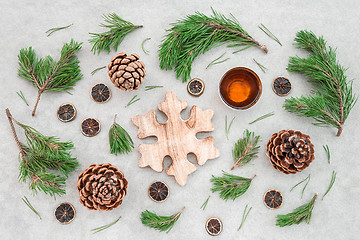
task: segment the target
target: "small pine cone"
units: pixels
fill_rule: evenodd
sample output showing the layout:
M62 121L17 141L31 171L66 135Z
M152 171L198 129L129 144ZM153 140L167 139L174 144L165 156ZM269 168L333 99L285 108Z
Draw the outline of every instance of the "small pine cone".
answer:
M139 60L139 56L136 54L132 54L128 56L125 52L121 52L111 60L111 62L108 66L108 73L111 80L114 85L119 88L123 90L134 90L138 89L144 78L146 73L145 70L145 66L143 62Z
M311 142L309 136L304 134L299 131L287 130L283 130L273 134L267 144L267 153L274 168L286 174L294 174L303 170L309 166L314 159L314 146Z
M92 210L104 210L108 211L118 207L122 202L123 197L126 195L128 182L124 177L124 174L120 171L114 166L109 163L104 164L93 164L88 167L84 172L79 175L77 183L77 188L79 192L80 198L80 202L86 207Z

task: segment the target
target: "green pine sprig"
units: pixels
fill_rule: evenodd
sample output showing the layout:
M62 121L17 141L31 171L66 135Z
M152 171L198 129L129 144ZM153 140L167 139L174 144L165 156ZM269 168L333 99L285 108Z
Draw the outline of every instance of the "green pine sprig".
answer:
M71 40L70 42L63 45L59 61L54 61L52 57L48 56L44 58L38 58L32 47L25 49L21 49L18 58L19 63L18 75L23 78L31 82L38 90L38 95L32 114L34 116L41 94L47 92L56 91L56 92L72 90L76 82L83 78L80 70L79 61L76 54L81 48L82 43Z
M206 200L201 206L200 209L205 210L206 207L210 198L210 195Z
M238 232L243 226L247 218L247 217L249 214L252 208L251 206L248 210L247 212L247 209L248 205L247 204L244 210L242 220L240 225L238 229L237 228Z
M115 220L115 221L100 227L92 229L90 230L94 233L92 234L95 234L99 232L107 229L116 224L121 218L121 215L120 217Z
M295 224L298 224L304 221L309 224L311 219L313 209L318 195L316 193L309 203L302 205L294 210L294 211L285 215L277 215L277 220L276 225L281 227L288 226Z
M212 182L213 186L211 189L212 193L219 191L220 197L221 198L226 201L230 199L230 200L234 200L239 197L243 195L248 189L249 188L252 181L256 175L255 174L253 178L246 178L239 176L229 174L223 171L223 175L220 177L216 177L212 175L210 182Z
M46 31L45 33L49 34L46 36L48 37L54 33L55 32L61 30L66 29L72 26L74 24L72 23L66 26L60 27L58 27L52 28Z
M160 67L161 69L170 70L175 70L177 79L182 78L182 82L186 82L190 79L191 67L195 58L211 49L221 45L228 44L228 47L241 47L241 51L245 47L257 46L267 53L268 51L267 47L261 44L250 36L241 26L237 19L232 15L228 18L212 9L213 16L207 16L203 13L197 12L173 23L171 28L167 30L168 34L164 37L159 51Z
M95 54L100 54L101 51L105 51L109 53L112 47L116 51L123 40L125 36L136 29L143 27L142 25L136 25L121 18L115 13L112 13L107 15L103 15L105 22L100 24L100 26L105 28L109 30L102 33L89 33L92 37L88 42L93 45L91 51Z
M246 129L243 134L243 138L241 138L236 142L234 147L233 150L233 157L235 162L231 169L232 170L240 166L242 166L248 163L253 159L256 158L259 151L260 146L257 146L258 143L260 139L260 136L255 136L254 132L251 132Z
M292 97L285 100L284 108L290 112L294 113L299 116L308 117L315 119L314 125L319 126L332 126L338 129L337 136L341 135L344 124L351 110L354 106L358 98L353 92L352 87L352 81L347 81L345 74L346 69L337 62L335 49L331 47L327 47L326 42L323 37L317 37L313 32L304 30L297 33L295 40L297 48L306 50L311 53L308 57L302 58L297 56L289 58L288 71L301 73L305 75L313 85L314 89L310 95L304 95L296 98Z
M168 234L172 228L179 218L185 207L183 207L179 212L170 216L160 216L153 212L151 212L147 210L142 212L141 215L141 220L144 225L157 230L161 232L165 230Z
M37 211L32 205L29 200L28 200L26 196L25 195L22 199L23 201L29 208L30 209L40 218L41 221L42 219L41 215L37 212Z
M334 171L333 170L331 180L327 190L323 196L322 199L323 200L326 195L327 195L332 188L334 183L335 183L336 178L336 174L338 174Z
M114 122L110 128L109 133L110 152L111 154L115 154L117 156L118 153L122 154L131 152L134 147L134 144L130 136L125 129L122 128L119 124L115 122L116 118L115 114L114 121Z
M65 182L71 172L75 170L79 165L77 159L72 157L70 152L74 147L72 141L64 142L60 142L59 138L44 136L32 127L24 125L13 118L8 108L6 109L6 113L15 140L19 148L20 152L19 156L20 160L20 165L19 182L29 182L29 188L35 195L39 190L54 197L64 195L65 193ZM26 144L21 143L18 138L15 130L14 123L16 124L24 130L26 139Z

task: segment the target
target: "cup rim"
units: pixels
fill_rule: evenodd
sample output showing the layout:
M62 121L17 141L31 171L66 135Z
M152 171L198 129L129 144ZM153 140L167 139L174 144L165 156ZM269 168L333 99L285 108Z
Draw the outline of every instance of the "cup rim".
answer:
M260 98L262 94L262 83L260 78L252 69L245 67L234 67L225 72L221 78L219 82L218 91L220 98L225 105L232 109L237 110L246 110L250 108L256 104ZM238 70L243 70L250 73L252 75L253 75L258 83L258 93L257 95L251 103L245 106L241 107L235 107L230 104L227 102L226 101L222 95L220 89L222 83L226 75L227 75L231 72Z

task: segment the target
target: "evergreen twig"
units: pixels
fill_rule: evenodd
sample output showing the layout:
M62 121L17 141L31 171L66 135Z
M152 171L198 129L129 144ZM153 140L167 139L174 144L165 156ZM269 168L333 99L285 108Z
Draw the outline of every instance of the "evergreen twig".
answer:
M253 121L248 124L251 124L256 123L258 121L265 119L274 115L276 114L273 112L269 112L271 113L268 113L264 115L259 117Z
M131 152L134 147L133 141L132 140L130 136L126 131L126 130L122 128L119 124L115 122L116 118L116 115L115 115L113 124L110 128L109 133L110 153L116 155L116 157L118 153L122 154Z
M159 86L153 85L155 86L145 86L145 91L147 91L157 88L161 88L164 86Z
M141 215L141 220L144 225L155 229L161 232L165 230L167 234L171 230L185 208L184 206L179 212L170 216L160 216L153 212L151 212L147 210L142 212Z
M121 219L121 216L118 218L113 222L97 228L91 229L92 232L93 230L93 234L97 233L101 231L105 230L114 225Z
M255 137L254 132L251 132L246 129L243 134L243 138L240 138L235 144L233 151L233 157L235 162L231 169L232 170L240 166L244 165L248 163L253 159L256 158L259 151L260 146L256 146L260 138L260 136L256 136Z
M81 79L82 75L80 72L79 61L75 53L80 50L82 43L77 42L72 39L69 43L64 44L61 51L61 55L59 61L55 61L49 56L42 59L39 59L32 47L25 49L21 49L18 56L19 64L18 75L23 78L31 82L38 90L38 95L32 114L34 116L41 94L45 92L55 91L59 92L72 90L75 83Z
M261 24L261 26L258 26L265 34L275 41L281 46L282 46L281 42L279 40L265 25Z
M16 92L19 97L24 101L27 106L29 106L29 105L26 99L21 90L19 91L21 92Z
M125 107L126 108L133 104L141 99L142 98L137 98L137 95L135 95L127 104Z
M224 62L230 59L231 58L222 59L224 60L218 61L218 60L222 58L226 53L224 53L219 57L210 62L206 68L207 70L210 66L214 65Z
M95 69L91 72L91 75L93 75L98 71L102 69L106 68L106 66L101 66L103 67L99 67Z
M266 73L266 70L268 70L265 66L261 64L253 58L253 60L259 67L263 72L264 73Z
M212 9L213 16L207 16L199 12L195 12L195 14L189 15L173 24L171 28L167 30L168 34L164 37L159 51L160 67L161 69L170 70L175 69L177 79L182 78L182 82L187 82L190 77L192 62L201 54L203 54L211 49L221 45L228 44L228 47L244 47L257 46L267 53L268 51L267 47L254 39L243 29L237 19L232 15L228 18Z
M306 50L311 53L307 58L291 57L287 69L291 72L298 72L305 75L313 85L314 89L311 95L306 95L296 98L292 97L285 100L284 108L290 112L292 112L299 116L309 117L315 120L314 125L319 126L332 126L338 129L337 136L341 135L344 124L351 110L357 101L358 97L353 94L352 87L352 81L347 81L345 74L346 69L337 62L336 55L334 48L326 46L326 41L321 37L318 38L312 31L299 31L296 36L295 41L298 48Z
M330 163L330 159L331 155L330 154L330 150L328 146L329 145L323 145L323 147L327 155L328 163L329 165Z
M47 37L48 37L55 32L61 30L62 30L70 27L74 24L72 23L68 25L63 27L58 27L52 28L46 31L45 33L48 33Z
M277 220L276 225L281 226L279 227L289 226L294 224L298 224L304 221L309 224L311 219L313 209L318 195L316 193L309 203L302 205L294 210L294 211L285 215L277 215Z
M40 215L35 209L25 195L22 199L25 204L40 218L41 221L42 219L42 217Z
M236 116L234 117L233 118L229 124L228 126L227 115L225 115L225 134L228 141L228 137L231 126L232 125L234 120L235 120Z
M305 190L311 178L310 173L307 177L295 185L291 188L290 192L298 186L307 180L307 181L302 190L301 198L302 198Z
M146 41L150 40L152 38L147 38L143 40L141 45L142 49L145 54L149 55L150 52L144 48L146 47L144 46Z
M323 194L322 201L324 198L332 188L333 185L336 179L336 174L338 174L334 171L333 170L331 180L328 188L324 195Z
M95 55L95 53L100 54L101 51L105 51L109 53L112 47L116 51L126 35L138 28L144 27L141 25L135 25L121 18L115 13L112 13L107 15L103 15L105 22L100 24L100 26L108 29L108 31L101 33L89 33L92 37L88 42L93 45L91 50Z
M230 200L234 200L239 197L243 195L248 189L249 188L252 181L256 175L255 174L253 178L246 178L239 176L229 174L223 171L223 175L220 177L216 177L212 175L212 177L209 181L213 183L213 188L212 186L211 190L213 193L217 191L219 191L220 197L221 198L226 201L230 199Z
M238 229L238 231L242 228L246 220L248 215L250 212L252 208L251 206L248 211L246 211L248 206L247 204L244 210L242 220L240 225Z
M20 165L19 182L29 182L29 189L35 194L39 191L43 191L44 193L54 197L64 195L65 193L65 182L70 172L74 171L79 165L79 164L76 158L72 158L70 152L74 147L72 141L64 142L60 142L58 138L53 136L49 137L43 135L33 128L23 124L14 119L8 109L6 109L6 114L16 143L20 151L19 157L20 161ZM16 124L24 130L27 143L26 145L20 142L15 131L14 123Z
M210 195L206 200L201 206L200 209L205 210L206 207L210 198Z

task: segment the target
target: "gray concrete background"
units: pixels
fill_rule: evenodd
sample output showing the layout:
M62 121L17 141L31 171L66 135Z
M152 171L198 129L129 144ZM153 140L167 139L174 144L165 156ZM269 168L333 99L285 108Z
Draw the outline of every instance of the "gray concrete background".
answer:
M1 214L0 223L1 239L211 239L204 229L206 219L213 216L220 217L225 227L217 239L358 239L359 231L359 156L359 104L354 108L347 121L341 137L335 137L336 129L314 127L311 119L300 118L283 110L284 99L274 94L270 85L274 78L281 75L291 79L293 86L290 96L299 96L310 92L311 87L301 75L287 73L286 68L289 56L305 55L292 45L296 32L302 29L312 30L318 35L323 35L331 46L336 46L338 59L342 65L349 68L347 74L349 79L354 79L354 92L358 94L360 87L358 79L360 75L358 41L360 34L359 16L360 2L352 0L252 1L52 1L42 0L34 1L0 1L1 38L0 53L0 68L2 83L0 126L0 134L2 141L0 145L0 203ZM136 138L137 129L129 119L136 114L144 114L164 99L167 90L173 90L180 99L188 102L188 108L182 115L186 118L192 105L197 105L203 109L212 108L215 113L213 120L215 130L211 135L215 137L215 144L222 154L217 160L210 160L189 177L187 186L179 187L172 178L164 173L157 173L149 168L141 169L136 165L140 155L137 150L128 155L116 156L110 154L107 133L115 113L119 115L118 121L133 137L136 147L145 141ZM192 77L202 78L206 84L205 93L199 98L192 98L186 91L186 85L175 79L175 72L160 70L157 55L158 46L170 23L195 11L211 14L210 6L227 15L232 12L252 36L269 47L267 56L256 47L232 56L231 50L222 47L216 48L197 58L193 65ZM63 140L72 139L76 148L72 154L77 158L82 166L67 179L66 195L55 199L41 193L32 197L27 185L18 183L18 151L4 113L7 106L16 119L37 129L46 135L57 135ZM98 25L102 21L101 14L115 12L125 19L146 26L128 35L121 45L119 51L139 54L146 65L147 74L144 85L163 85L164 88L145 92L143 86L137 92L123 92L112 85L104 69L91 77L91 70L107 64L116 52L94 55L90 52L89 33L103 31ZM58 59L62 44L72 39L84 42L82 50L78 54L84 78L77 83L72 95L64 93L53 93L43 94L35 117L30 117L36 96L36 89L28 82L17 77L17 55L21 48L33 46L39 57L50 55ZM110 162L123 171L129 182L128 193L121 206L110 212L89 211L79 203L76 187L77 176L92 163ZM246 194L234 201L225 202L209 191L211 174L220 175L222 170L229 170L233 163L231 155L232 147L245 128L256 132L262 139L259 157L253 161L253 165L237 169L231 172L246 177L257 176ZM289 176L274 170L265 154L265 145L272 133L288 128L300 130L310 135L316 150L316 160L303 172ZM255 106L245 111L235 111L225 107L218 96L218 81L227 70L237 66L246 66L257 72L263 82L263 95ZM275 215L287 213L302 204L309 201L315 192L322 196L329 184L332 170L336 170L338 174L334 187L324 200L316 203L311 223L282 228L275 226ZM162 215L171 215L183 207L187 206L181 217L169 234L161 233L142 225L139 218L141 211L148 209ZM53 217L53 211L58 204L66 201L72 203L78 211L75 220L69 225L59 225ZM164 203L158 204L150 200L147 195L147 187L155 180L163 180L170 186L170 196ZM91 86L99 82L105 83L112 89L112 97L107 104L98 104L91 100L89 94ZM95 138L85 138L80 131L80 122L87 117L96 117L101 121L102 131ZM284 204L279 210L268 210L263 203L263 193L272 188L281 191L284 197ZM66 102L74 103L78 111L76 119L69 123L61 123L56 116L58 106ZM93 236L90 229L112 222L121 214L122 218L114 227ZM258 29L260 23L265 24L283 43L282 48ZM228 141L224 135L224 116L236 117ZM310 173L311 180L301 200L301 186L289 193L293 185L305 178ZM205 70L208 63L226 51L230 60ZM26 196L44 218L40 221L25 205L20 198ZM253 207L242 230L237 232L246 203ZM70 29L57 32L47 38L45 31L53 27L65 25L75 23ZM247 124L257 117L274 110L275 116L252 125ZM123 107L136 93L142 100L127 108ZM327 163L326 155L322 147L326 143L331 149L331 165ZM140 42L149 37L146 47L151 53L146 56L142 51ZM262 73L252 59L253 57L269 69L266 73ZM26 106L16 94L20 89L31 105ZM202 211L199 206L211 195L206 211ZM165 159L165 168L171 163L171 159ZM160 122L166 119L163 115L159 115Z

